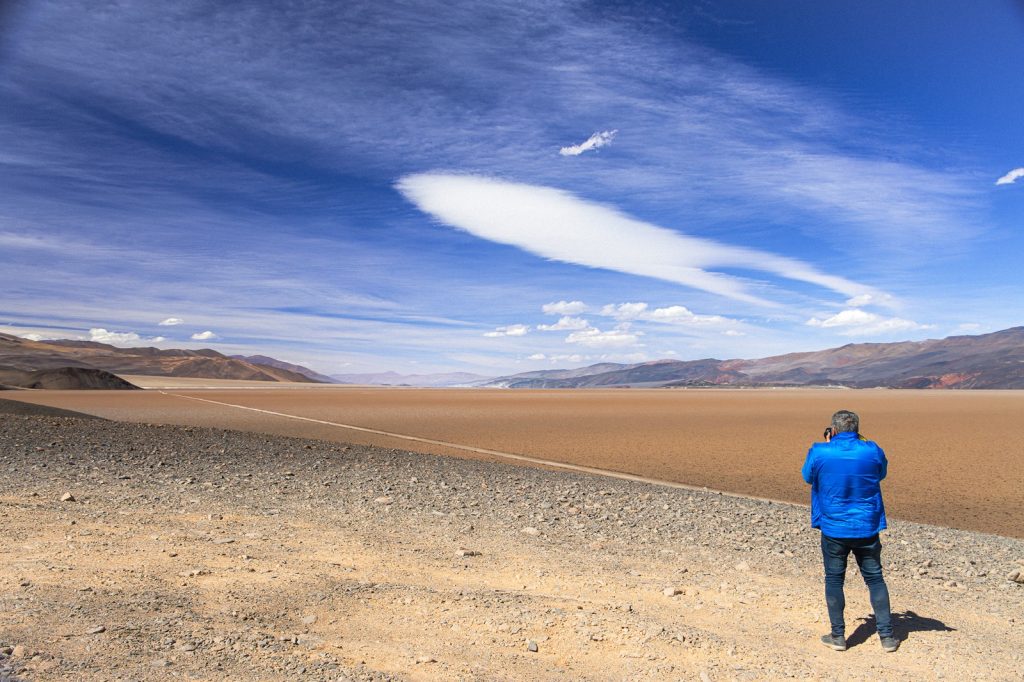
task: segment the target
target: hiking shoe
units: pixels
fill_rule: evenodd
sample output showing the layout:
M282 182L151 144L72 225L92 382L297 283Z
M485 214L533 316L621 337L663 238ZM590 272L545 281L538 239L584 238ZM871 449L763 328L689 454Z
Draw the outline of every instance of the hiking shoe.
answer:
M888 653L895 652L899 648L900 642L895 637L889 636L891 637L880 637L881 644L883 651Z
M826 646L836 651L847 651L847 646L846 641L844 636L834 636L830 634L821 636L821 642Z

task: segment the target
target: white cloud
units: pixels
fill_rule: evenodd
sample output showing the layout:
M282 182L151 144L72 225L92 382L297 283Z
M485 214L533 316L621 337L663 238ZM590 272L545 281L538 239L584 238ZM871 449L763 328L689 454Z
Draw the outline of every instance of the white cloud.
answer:
M995 184L998 185L1002 185L1013 184L1018 179L1024 177L1024 167L1019 167L1008 172L997 180Z
M591 325L585 319L577 317L567 316L562 316L558 322L552 325L538 325L537 329L543 331L578 330L588 329Z
M530 328L528 325L518 324L513 325L497 327L494 331L485 333L484 337L494 337L513 336L515 337L524 336L529 332Z
M568 343L573 343L592 348L610 348L627 347L639 345L639 338L643 333L622 329L616 329L603 332L595 328L572 332L565 340Z
M812 318L806 322L807 325L822 328L837 328L841 334L849 336L865 336L876 335L890 332L929 329L932 325L924 325L913 321L896 317L885 317L859 309L844 310L826 319Z
M745 333L734 329L730 329L723 332L723 334L727 336L736 337L745 336Z
M536 353L531 355L526 359L535 361L548 359L546 355L542 353Z
M618 130L612 130L595 133L584 142L576 145L561 148L559 154L565 156L577 156L587 151L610 145Z
M173 317L169 317L158 323L160 327L161 326L175 326L183 324L184 320L180 318Z
M846 301L846 305L855 308L863 307L869 305L875 305L892 306L894 302L894 297L888 294L880 292L865 293L852 297Z
M20 337L32 341L42 341L47 339L43 335L35 333L30 333L28 334L24 334Z
M650 310L647 303L638 302L634 303L610 304L602 307L600 314L607 317L612 317L620 321L645 321L672 324L709 325L720 324L730 324L734 322L725 317L716 315L697 315L684 306L676 305Z
M754 249L732 246L688 235L632 218L611 207L587 201L561 190L482 177L431 173L405 176L396 183L397 189L420 209L444 223L493 242L512 245L539 256L553 260L655 278L681 284L734 299L765 305L773 304L749 292L746 279L704 269L711 267L733 267L759 271L813 284L851 296L874 292L871 288L840 277L820 272L802 261Z
M156 337L145 339L135 332L123 332L109 331L103 328L91 328L89 331L89 340L95 342L113 345L133 345L144 342L157 343L164 340L163 337Z
M192 334L191 339L193 340L202 341L214 339L218 338L218 335L211 331L207 330L202 332Z
M542 313L550 315L576 315L588 311L590 307L581 301L563 301L565 300L546 304L542 306Z
M602 316L613 317L619 320L630 320L635 319L641 315L648 307L648 303L639 302L634 303L609 304L602 307L600 313Z

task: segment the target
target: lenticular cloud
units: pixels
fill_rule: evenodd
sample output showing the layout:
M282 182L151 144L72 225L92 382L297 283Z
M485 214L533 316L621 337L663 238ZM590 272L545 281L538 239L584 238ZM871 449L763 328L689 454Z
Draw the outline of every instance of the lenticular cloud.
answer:
M551 260L657 278L747 302L768 305L772 303L749 293L745 279L707 270L714 267L733 267L765 272L827 288L850 297L880 292L854 282L821 272L801 261L758 250L726 245L711 240L689 236L627 216L614 208L587 201L561 190L475 176L429 173L405 176L396 183L396 188L421 210L445 224L490 241L510 245Z

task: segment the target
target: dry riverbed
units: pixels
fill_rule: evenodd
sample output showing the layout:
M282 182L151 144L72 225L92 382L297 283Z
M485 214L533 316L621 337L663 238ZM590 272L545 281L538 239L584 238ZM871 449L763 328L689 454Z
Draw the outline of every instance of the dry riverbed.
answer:
M1024 586L1008 577L1024 569L1024 541L896 521L885 537L885 559L902 648L884 655L871 629L866 591L852 567L847 581L850 651L830 652L816 641L826 628L817 543L806 508L602 478L371 447L190 427L144 425L40 414L0 414L0 680L584 679L606 680L889 679L1019 679L1024 663Z

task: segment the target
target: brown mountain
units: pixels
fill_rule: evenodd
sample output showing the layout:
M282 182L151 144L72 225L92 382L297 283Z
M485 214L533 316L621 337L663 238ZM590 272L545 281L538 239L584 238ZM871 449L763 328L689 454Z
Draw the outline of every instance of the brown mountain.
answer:
M708 359L692 361L663 360L608 368L607 364L573 370L574 376L528 373L495 379L487 385L517 388L568 388L614 386L831 386L956 389L1024 389L1024 326L975 336L960 336L916 342L849 344L838 348L749 360L724 360Z
M147 348L122 348L95 342L66 340L34 341L0 333L0 366L29 371L69 368L97 369L116 374L255 380L263 381L317 383L315 379L297 372L229 357L211 349L189 350Z

